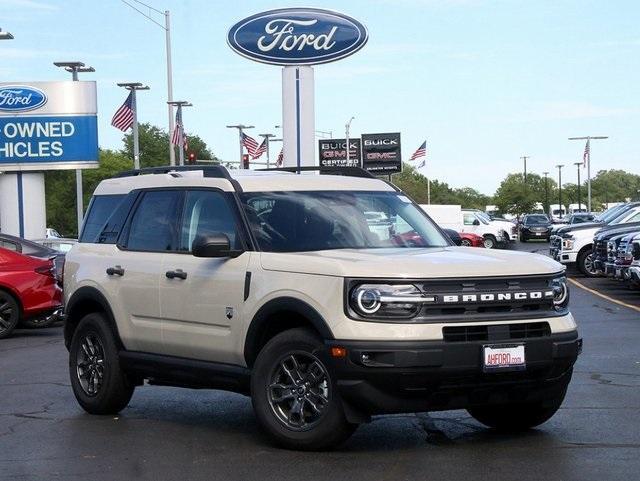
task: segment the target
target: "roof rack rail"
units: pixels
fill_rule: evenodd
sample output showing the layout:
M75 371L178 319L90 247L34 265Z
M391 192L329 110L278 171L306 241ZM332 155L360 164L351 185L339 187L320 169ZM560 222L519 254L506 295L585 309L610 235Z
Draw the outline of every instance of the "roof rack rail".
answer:
M204 166L192 165L186 166L168 166L150 167L119 172L111 178L118 178L136 176L148 174L164 174L172 172L197 171L202 171L204 177L223 178L231 181L232 179L227 169L221 165L208 165Z
M354 177L368 178L372 178L376 179L376 177L366 170L360 167L353 166L343 167L312 166L302 166L300 167L286 167L274 168L254 169L257 171L286 172L297 173L311 171L317 171L322 175L338 175Z

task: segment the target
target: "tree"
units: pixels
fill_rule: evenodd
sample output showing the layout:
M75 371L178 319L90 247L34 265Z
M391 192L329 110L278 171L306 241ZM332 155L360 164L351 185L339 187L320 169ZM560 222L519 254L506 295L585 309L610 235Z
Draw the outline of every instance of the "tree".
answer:
M140 156L140 167L146 167L169 165L169 135L165 130L147 123L143 123L138 125L138 132ZM189 152L196 153L196 160L209 160L220 161L209 149L204 141L198 136L194 134L187 134L189 147ZM133 164L133 134L130 132L125 134L123 138L124 146L122 152L127 158L131 159L131 169ZM187 157L185 153L185 162Z
M537 191L536 182L530 182L534 185L529 186L530 176L528 175L527 183L525 186L523 174L518 173L516 174L509 174L501 183L494 196L494 202L501 213L507 213L518 216L532 211L537 203L541 200ZM544 192L541 199L544 200Z
M612 169L610 170L600 170L592 180L592 209L597 210L601 204L615 202L623 202L628 199L635 200L640 198L640 176L621 170ZM585 203L587 198L587 190L584 186L582 190Z

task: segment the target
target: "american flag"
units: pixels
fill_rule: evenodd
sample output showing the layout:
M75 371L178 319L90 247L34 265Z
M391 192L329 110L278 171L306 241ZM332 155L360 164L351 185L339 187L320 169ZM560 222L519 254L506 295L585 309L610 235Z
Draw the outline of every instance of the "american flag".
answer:
M265 152L266 152L267 146L267 139L265 138L255 151L253 155L254 160L258 158Z
M587 165L587 163L590 157L590 141L588 138L585 147L585 149L583 155L583 166L586 167Z
M133 122L134 113L133 112L133 92L130 93L125 101L119 108L115 113L112 119L111 124L113 126L124 132L128 130L132 126Z
M187 137L184 131L184 128L182 120L182 109L178 108L176 113L175 126L171 140L171 143L175 145L183 145L183 147L186 151L188 148L188 142Z
M255 158L257 150L258 150L259 146L256 140L242 132L241 137L242 144L247 150L248 154Z
M284 158L283 149L281 149L281 150L277 157L276 163L276 167L282 167Z
M426 155L426 139L421 145L413 154L410 159L412 161L417 159L421 157L425 157Z

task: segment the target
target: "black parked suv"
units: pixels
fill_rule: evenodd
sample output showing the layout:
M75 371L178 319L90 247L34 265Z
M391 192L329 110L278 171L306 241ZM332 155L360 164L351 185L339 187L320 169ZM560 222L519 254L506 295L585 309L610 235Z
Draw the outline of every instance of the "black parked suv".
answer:
M525 242L531 239L543 239L549 242L551 231L551 223L548 217L543 214L528 214L523 217L520 229L520 241Z

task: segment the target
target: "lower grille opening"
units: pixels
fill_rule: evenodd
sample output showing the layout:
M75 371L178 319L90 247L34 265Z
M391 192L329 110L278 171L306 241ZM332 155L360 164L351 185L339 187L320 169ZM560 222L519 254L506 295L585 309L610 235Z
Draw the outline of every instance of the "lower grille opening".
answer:
M458 326L444 327L443 332L444 342L450 342L497 341L507 341L532 338L547 337L551 335L551 330L548 322L532 322L534 323L510 324L511 325Z

